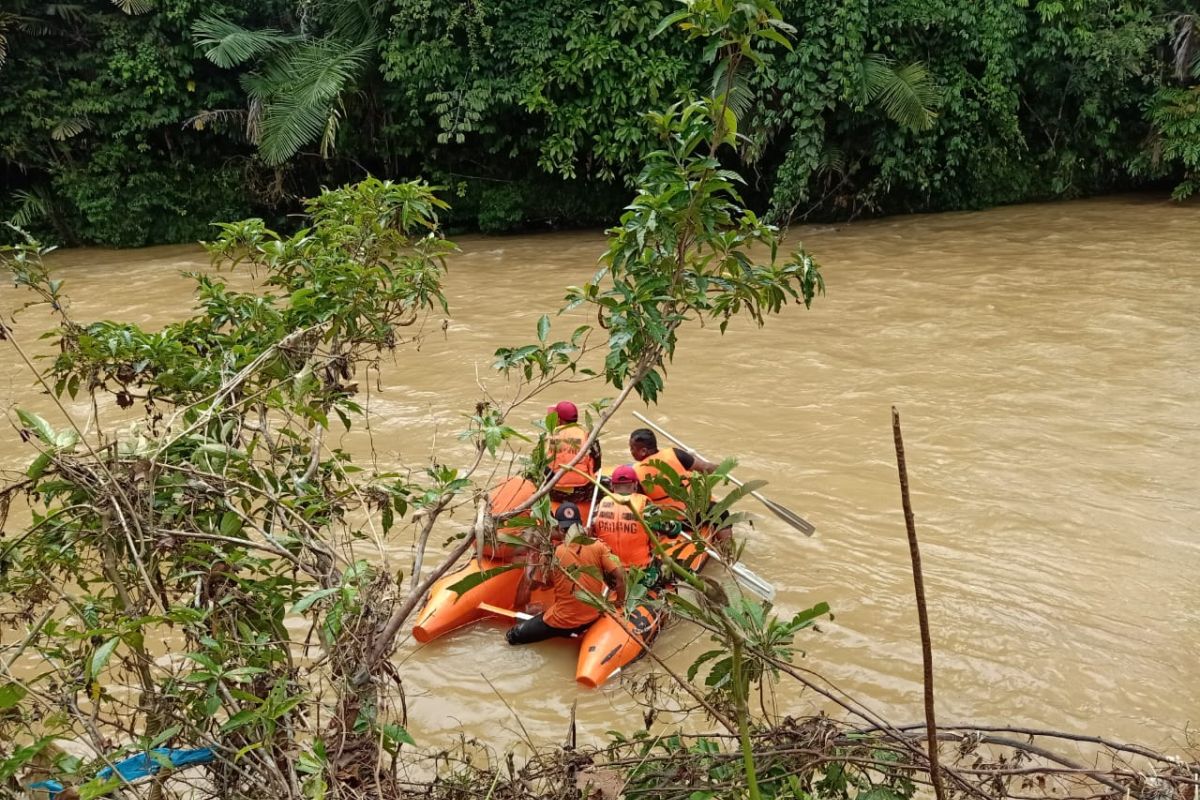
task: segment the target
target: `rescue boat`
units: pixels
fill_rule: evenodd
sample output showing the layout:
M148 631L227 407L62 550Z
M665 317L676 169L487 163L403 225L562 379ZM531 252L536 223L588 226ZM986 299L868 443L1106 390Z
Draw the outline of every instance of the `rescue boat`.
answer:
M434 584L413 628L413 635L418 642L425 643L482 619L506 619L514 621L523 617L522 610L515 608L516 594L522 571L513 561L519 554L512 545L499 544L485 550L483 558L473 558L462 568L445 576ZM582 634L572 638L580 642L575 679L585 686L598 687L624 667L643 655L660 630L663 622L662 611L654 602L663 593L677 590L673 582L649 595L646 601L621 616L603 615ZM667 550L672 558L687 569L698 572L709 559L703 544L690 537ZM510 479L492 492L493 510L515 507L537 490L511 482L522 479ZM550 588L534 587L530 602L546 606L553 597ZM472 577L481 576L477 584L459 594L450 588ZM520 532L518 528L506 532Z
M661 605L653 602L661 597L664 592L675 592L678 587L677 581L669 581L662 588L647 594L647 600L622 615L603 615L585 631L581 638L580 650L576 668L576 680L583 685L594 688L601 685L624 667L642 656L661 630L665 613ZM686 535L678 545L667 548L672 559L689 571L699 572L707 562L709 557L705 547L709 542L706 534L701 543Z
M520 568L509 568L521 554L521 547L498 540L483 547L482 558L472 558L466 566L447 575L434 584L413 628L413 635L418 642L425 643L448 632L488 617L496 616L495 610L508 610L508 615L515 617L515 597L521 575ZM501 482L491 493L489 499L492 514L497 514L516 508L535 494L538 486L518 475ZM449 588L474 575L492 573L477 585L460 595ZM551 597L550 591L534 588L530 602L545 604ZM497 528L497 534L520 538L523 529L520 525ZM586 519L591 503L578 504ZM552 511L557 509L558 502L551 500Z

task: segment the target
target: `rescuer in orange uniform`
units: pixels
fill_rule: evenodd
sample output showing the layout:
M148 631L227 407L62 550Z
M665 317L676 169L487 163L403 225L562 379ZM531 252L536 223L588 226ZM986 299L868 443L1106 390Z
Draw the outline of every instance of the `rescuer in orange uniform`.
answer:
M656 435L651 429L643 428L631 432L629 443L630 453L637 463L635 469L639 481L649 501L660 507L683 511L683 502L670 497L662 486L651 485L650 481L661 473L660 465L665 465L678 474L686 485L688 476L695 472L710 474L715 471L717 465L704 459L698 455L679 448L659 449ZM731 527L723 524L714 535L714 541L722 544L729 540L732 532ZM728 515L722 514L722 523Z
M627 465L620 465L611 474L612 493L620 496L620 501L611 496L605 496L597 505L593 513L591 532L594 537L608 546L625 567L632 566L644 569L652 563L654 557L652 535L647 526L645 518L649 498L643 494L634 468Z
M635 469L638 479L650 501L661 507L683 510L682 503L669 497L663 487L650 485L649 481L662 473L657 464L665 464L685 480L693 472L712 473L717 466L688 451L677 448L659 449L656 435L651 429L641 428L632 432L629 442L630 453L637 463Z
M571 462L577 455L589 436L589 432L579 424L577 405L568 401L563 401L547 409L548 414L553 413L557 415L558 423L548 434L545 445L548 462L548 476ZM552 491L552 497L557 500L569 500L579 503L587 502L592 494L593 480L601 468L601 451L598 439L589 449L583 459L561 477Z
M516 608L522 608L528 603L531 583L552 587L553 598L548 608L510 628L506 634L507 641L514 645L527 644L558 636L568 636L582 632L600 617L599 609L578 599L577 590L602 597L606 584L614 590L617 609L624 606L626 594L626 579L619 561L604 543L583 535L578 507L569 502L563 502L555 513L556 524L551 533L551 542L555 548L549 564L528 566L517 593Z

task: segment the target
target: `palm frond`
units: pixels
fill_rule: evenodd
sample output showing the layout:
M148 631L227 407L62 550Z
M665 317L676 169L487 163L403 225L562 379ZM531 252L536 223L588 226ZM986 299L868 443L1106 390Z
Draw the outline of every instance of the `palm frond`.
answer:
M744 120L752 108L755 97L750 78L754 71L753 64L739 63L730 77L728 60L722 60L718 65L713 77L712 96L719 98L728 90L728 97L724 99L728 107L739 121Z
M331 4L332 7L326 20L332 35L338 39L363 43L377 38L378 34L377 20L379 13L368 0L339 0Z
M200 131L211 127L218 130L241 129L245 132L246 138L253 143L257 142L250 138L250 130L248 122L250 111L245 108L225 108L204 110L189 118L182 123L182 127Z
M259 150L267 164L279 164L299 151L304 145L323 138L327 130L334 102L360 74L374 48L373 43L349 45L344 42L320 40L304 44L276 60L253 83L253 96L263 100L262 132Z
M1193 14L1178 13L1171 22L1172 31L1171 46L1173 56L1174 70L1177 80L1184 81L1190 75L1200 78L1200 47L1197 40L1200 39L1200 34L1197 30L1197 17Z
M140 15L146 13L154 8L154 4L153 0L112 0L112 4L128 15Z
M842 148L832 143L827 143L821 153L816 171L820 175L832 175L840 177L845 175L846 167L845 154Z
M64 141L74 137L91 127L90 121L83 118L69 118L60 122L52 129L50 134L52 139L56 141Z
M9 48L9 42L7 36L7 30L14 29L28 31L29 23L36 21L30 18L7 12L0 12L0 68L4 65L7 59Z
M858 79L857 83L858 93L858 102L864 106L875 100L890 77L894 63L890 58L877 54L868 54L858 64Z
M228 68L241 64L253 58L273 51L280 46L298 41L299 37L288 35L277 29L269 28L252 31L221 17L205 17L193 24L192 31L195 43L204 50L206 57L219 67Z
M338 128L340 123L342 110L339 103L330 108L324 131L320 143L320 151L322 158L328 159L334 150Z
M15 190L11 196L18 201L19 205L16 211L8 220L9 224L18 228L26 228L34 221L48 216L48 205L42 191L36 190Z
M891 58L877 54L872 54L865 57L860 67L861 96L864 101L877 103L888 117L902 126L918 131L930 128L937 116L936 111L942 100L941 94L924 65L918 62L896 67Z
M262 127L263 105L260 99L250 98L247 108L247 113L245 125L245 134L248 141L256 146L260 144L262 133Z

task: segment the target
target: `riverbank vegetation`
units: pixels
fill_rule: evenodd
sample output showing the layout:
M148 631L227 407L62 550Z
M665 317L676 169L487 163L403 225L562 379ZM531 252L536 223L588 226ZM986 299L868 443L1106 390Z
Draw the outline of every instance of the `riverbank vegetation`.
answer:
M527 3L511 0L450 4L416 0L270 0L250 4L205 0L144 0L64 4L11 0L0 17L0 218L14 220L57 242L134 245L209 237L208 221L260 214L276 228L321 188L373 175L397 179L419 175L447 189L449 227L491 231L604 223L616 215L656 135L643 114L676 98L709 92L713 78L704 42L655 33L672 4L656 0ZM784 0L778 10L798 31L793 47L764 40L759 68L738 73L732 97L741 118L739 150L748 170L747 204L775 221L982 207L1034 199L1078 196L1161 181L1182 197L1194 191L1200 162L1199 53L1195 10L1169 0L993 2L938 0L833 3Z
M721 327L738 315L762 324L787 307L815 303L825 289L818 264L804 250L781 251L778 231L745 206L732 153L741 145L743 75L766 66L763 48L790 47L795 33L768 1L696 6L666 19L709 52L712 93L671 103L649 116L657 146L645 155L634 192L592 280L569 290L565 311L583 307L596 321L562 331L548 313L536 324L534 343L498 349L496 367L510 378L505 398L485 396L467 414L468 459L446 450L421 467L364 468L335 443L333 431L371 433L362 387L419 343L425 318L447 308L440 281L455 248L441 233L445 199L423 181L364 180L308 199L300 231L279 233L258 217L220 224L208 248L215 270L194 276L194 315L152 331L132 323L75 319L64 282L50 275L32 238L0 251L0 259L31 303L0 326L0 335L59 409L53 420L21 409L15 419L30 449L26 468L0 488L0 582L4 638L0 651L0 796L17 796L35 777L66 787L61 796L264 798L529 797L771 797L888 800L909 799L929 776L941 796L1048 797L1067 784L1116 798L1195 800L1196 765L1137 748L1090 742L1143 761L1086 766L1005 734L893 726L792 663L828 607L819 603L786 619L739 593L716 572L661 600L676 617L711 633L715 644L683 675L646 668L647 727L670 706L709 716L720 732L696 737L628 733L604 750L568 746L518 762L513 754L485 762L468 752L412 755L414 739L406 728L401 668L390 659L402 629L432 583L465 554L496 540L485 491L488 476L522 468L518 417L550 387L570 380L573 392L615 393L597 406L588 448L628 397L658 398L679 339L702 322ZM764 700L772 680L798 680L854 717L846 722L782 718ZM20 341L31 308L53 315L49 358L41 369ZM537 526L548 519L548 492L571 465L564 465L509 517ZM708 514L706 498L731 468L727 463L702 487L668 483L696 518ZM139 753L156 777L136 787L103 769ZM388 542L413 542L415 555L408 588ZM200 749L203 765L170 772L171 751ZM238 291L225 278L230 269L255 270L258 288ZM445 559L431 570L419 567L436 537L447 536ZM940 771L934 757L942 740L956 743L961 758ZM427 774L416 784L403 769L415 758ZM448 524L455 514L471 522L456 534Z

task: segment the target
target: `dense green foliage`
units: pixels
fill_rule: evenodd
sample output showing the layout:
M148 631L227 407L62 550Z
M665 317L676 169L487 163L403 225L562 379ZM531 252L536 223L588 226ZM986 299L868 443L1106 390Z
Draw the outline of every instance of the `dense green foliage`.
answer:
M714 77L704 43L654 33L659 20L678 6L665 0L434 3L430 0L285 0L248 4L214 0L147 0L135 4L95 0L75 5L13 0L0 17L0 216L34 223L52 238L129 245L204 236L207 220L257 211L278 222L321 186L365 176L422 176L449 189L452 226L502 232L525 226L594 224L611 218L656 134L643 115L668 99L710 90ZM852 0L783 0L780 13L799 31L793 51L768 42L762 70L737 76L743 154L757 173L748 199L761 214L822 218L973 207L1045 197L1070 197L1161 179L1189 194L1200 157L1194 14L1168 0Z
M0 15L0 31L7 40L7 60L0 69L0 205L6 218L43 223L57 240L131 245L192 239L208 232L211 219L240 217L250 208L236 147L182 124L200 109L243 105L242 93L235 77L198 58L190 39L190 27L202 12L238 13L241 3L188 0L159 4L142 14L127 14L112 3L50 4L29 0L13 0Z

